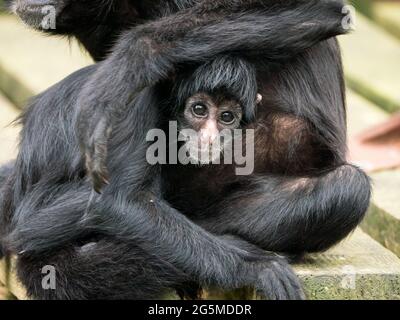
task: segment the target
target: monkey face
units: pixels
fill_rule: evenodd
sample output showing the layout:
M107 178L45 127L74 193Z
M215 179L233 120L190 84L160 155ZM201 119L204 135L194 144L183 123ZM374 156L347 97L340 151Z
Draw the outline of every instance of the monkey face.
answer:
M179 124L181 131L185 129L185 136L190 129L191 133L185 145L187 150L189 151L190 157L200 161L199 156L201 153L202 163L206 163L213 162L218 157L224 149L227 143L231 142L230 135L231 131L240 127L243 115L242 107L238 101L233 98L220 94L214 94L198 93L187 99L182 117Z
M211 141L217 136L219 132L225 129L234 129L239 128L243 117L242 108L239 102L233 98L227 97L220 94L211 95L206 93L198 93L187 99L184 111L184 119L188 126L198 132L203 132L202 139L203 142Z

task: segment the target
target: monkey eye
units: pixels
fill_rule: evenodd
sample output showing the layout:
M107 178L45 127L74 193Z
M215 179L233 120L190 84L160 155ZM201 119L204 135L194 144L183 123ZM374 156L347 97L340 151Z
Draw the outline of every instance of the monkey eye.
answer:
M205 106L201 104L196 104L192 106L192 110L193 114L197 117L201 117L202 118L207 117L208 113L208 108Z
M228 111L224 112L220 115L220 121L225 124L229 124L227 125L234 123L235 119L235 117L233 113Z

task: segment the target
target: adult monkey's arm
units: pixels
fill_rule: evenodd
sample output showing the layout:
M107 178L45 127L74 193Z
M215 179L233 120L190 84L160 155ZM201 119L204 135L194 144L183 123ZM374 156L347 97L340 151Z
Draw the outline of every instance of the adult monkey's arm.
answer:
M98 70L83 89L78 100L81 109L80 120L78 127L81 147L86 157L86 166L96 191L100 192L109 179L106 165L108 140L115 120L142 89L167 77L180 63L204 61L222 53L232 53L251 58L261 58L267 61L278 61L287 59L323 40L347 32L342 24L343 16L343 1L308 0L278 1L266 0L228 1L224 0L214 1L205 0L196 6L147 24L134 28L123 35L109 58L102 62Z

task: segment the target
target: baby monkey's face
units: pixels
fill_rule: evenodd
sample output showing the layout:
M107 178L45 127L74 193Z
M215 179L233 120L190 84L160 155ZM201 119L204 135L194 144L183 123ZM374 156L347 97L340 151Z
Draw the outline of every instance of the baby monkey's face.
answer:
M198 161L204 165L218 159L221 153L232 140L227 134L240 127L243 115L242 106L237 100L224 94L214 94L198 93L187 99L184 111L179 121L180 131L185 137L189 137L186 141L185 146L191 158Z
M218 94L212 95L204 93L197 93L189 98L186 102L184 113L184 117L185 127L193 129L200 134L199 137L200 141L203 145L210 143L216 139L221 131L227 129L236 129L240 127L243 115L242 108L239 102L235 99L222 94Z

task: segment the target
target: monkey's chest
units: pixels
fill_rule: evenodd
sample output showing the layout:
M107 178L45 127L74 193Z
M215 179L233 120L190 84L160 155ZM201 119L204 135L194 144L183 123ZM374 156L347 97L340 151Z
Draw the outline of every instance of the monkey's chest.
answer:
M162 168L164 198L175 208L179 210L183 213L189 216L200 214L206 208L217 202L229 192L229 185L234 181L235 177L234 169L232 166L212 165L207 166L179 165L169 165Z

